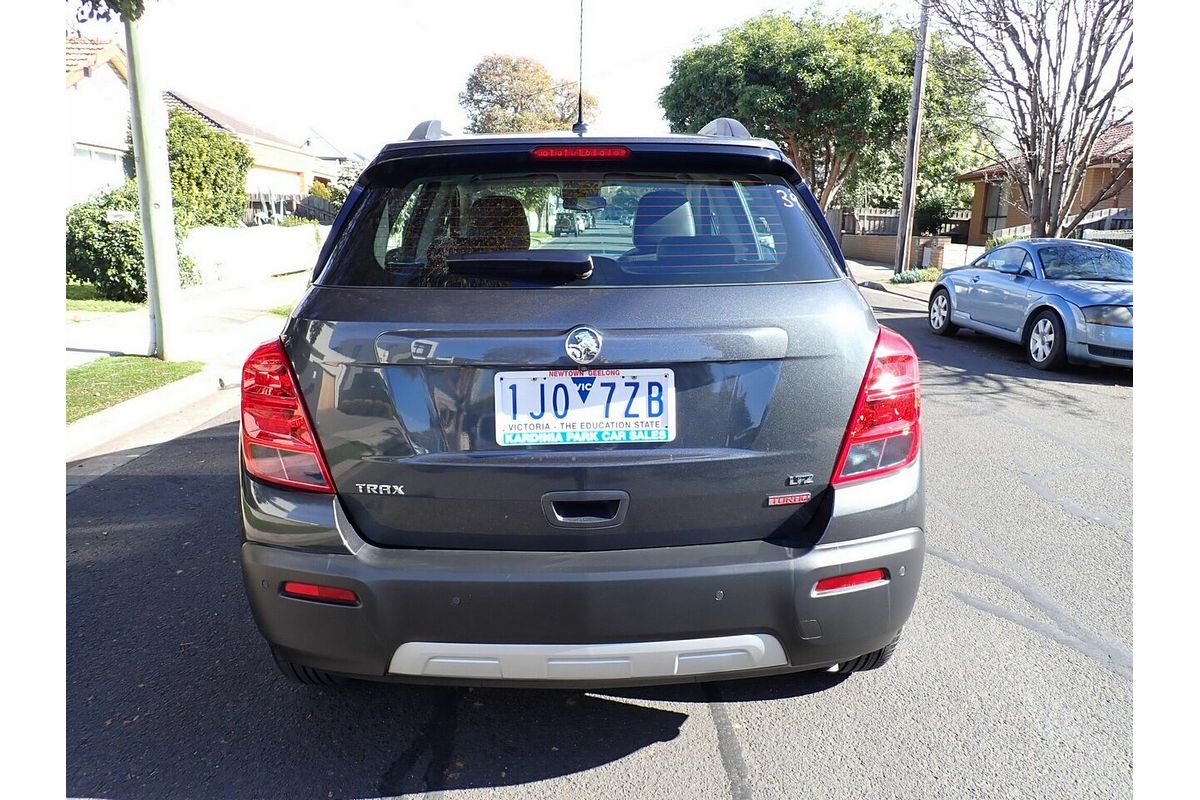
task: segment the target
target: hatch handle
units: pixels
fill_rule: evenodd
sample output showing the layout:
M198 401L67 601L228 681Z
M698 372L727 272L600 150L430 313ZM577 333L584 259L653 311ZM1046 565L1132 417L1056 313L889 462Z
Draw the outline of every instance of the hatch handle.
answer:
M618 526L623 523L629 502L628 492L616 490L596 490L592 491L568 491L550 492L543 495L541 501L542 508L549 523L555 527L572 528L605 528Z

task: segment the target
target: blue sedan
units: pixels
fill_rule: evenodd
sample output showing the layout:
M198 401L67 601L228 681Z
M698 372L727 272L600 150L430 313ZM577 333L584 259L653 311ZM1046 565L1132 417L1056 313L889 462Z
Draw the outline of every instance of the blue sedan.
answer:
M1033 239L1007 244L987 252L970 265L945 270L930 296L928 321L935 335L952 335L960 326L1023 345L1029 363L1040 369L1060 369L1070 362L1089 362L1132 367L1133 271L1132 252L1115 246L1069 239Z

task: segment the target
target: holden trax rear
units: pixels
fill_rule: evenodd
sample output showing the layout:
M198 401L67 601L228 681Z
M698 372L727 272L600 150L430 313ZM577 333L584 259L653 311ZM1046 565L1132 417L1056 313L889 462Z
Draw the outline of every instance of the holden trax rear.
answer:
M284 674L305 683L335 683L347 677L412 682L598 687L736 678L815 669L869 670L889 660L916 599L925 554L918 362L909 342L878 323L846 272L840 250L803 178L773 143L752 137L734 120L716 120L696 135L626 138L562 134L450 137L433 121L380 152L350 193L322 250L309 288L278 338L259 347L244 364L240 444L244 578L254 617ZM559 219L586 214L596 223L570 237L555 237Z

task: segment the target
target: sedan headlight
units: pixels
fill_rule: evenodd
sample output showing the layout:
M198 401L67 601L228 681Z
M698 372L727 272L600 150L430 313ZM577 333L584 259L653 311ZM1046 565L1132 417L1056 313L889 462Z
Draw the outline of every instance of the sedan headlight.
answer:
M1095 324L1123 327L1133 327L1133 311L1131 306L1114 306L1104 305L1085 307L1081 310L1087 322Z

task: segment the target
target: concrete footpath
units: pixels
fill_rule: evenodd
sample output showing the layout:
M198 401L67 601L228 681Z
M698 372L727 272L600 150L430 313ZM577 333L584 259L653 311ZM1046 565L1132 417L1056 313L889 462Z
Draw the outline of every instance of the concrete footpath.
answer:
M196 360L206 364L200 373L156 389L66 425L67 492L145 452L148 448L188 432L238 406L241 363L257 344L279 335L286 318L269 313L269 309L299 301L309 278L306 272L238 284L222 283L182 291L171 351L172 360ZM75 315L82 321L66 322L66 368L111 355L146 355L149 342L149 316L146 310L120 313Z
M895 274L891 265L878 262L857 261L846 258L847 264L856 283L861 286L907 297L927 304L934 285L932 282L911 284L893 284L888 281Z

